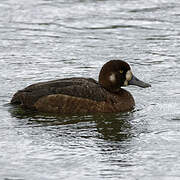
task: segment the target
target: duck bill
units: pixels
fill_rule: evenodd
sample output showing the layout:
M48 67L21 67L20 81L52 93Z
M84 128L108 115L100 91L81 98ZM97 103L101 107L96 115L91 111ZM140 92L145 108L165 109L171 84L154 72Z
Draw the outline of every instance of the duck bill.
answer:
M138 78L133 75L132 78L128 83L129 85L133 85L138 86L144 88L151 87L151 85L140 80Z

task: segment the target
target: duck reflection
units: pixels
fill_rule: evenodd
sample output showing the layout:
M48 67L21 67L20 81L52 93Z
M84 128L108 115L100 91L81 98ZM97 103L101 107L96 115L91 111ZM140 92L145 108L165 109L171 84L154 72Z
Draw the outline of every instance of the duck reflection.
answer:
M69 124L70 131L81 132L83 131L84 132L80 134L76 134L81 136L88 138L94 136L101 139L113 141L123 141L128 139L132 137L133 136L132 125L131 121L134 117L133 116L133 112L114 114L116 113L108 114L84 115L74 116L76 115L71 115L51 116L47 114L41 114L36 112L30 111L25 110L18 107L14 108L14 107L9 110L12 116L17 118L20 119L26 119L26 124L30 124L34 126L56 126L59 130L60 128L59 132L62 133L61 131L61 127L66 125L67 129ZM21 123L22 125L22 121L20 121Z
M95 121L96 121L97 131L99 132L100 136L100 138L102 138L106 140L121 141L125 140L133 136L131 131L132 127L131 121L133 118L133 114L131 113L120 113L122 114L118 114L104 115L100 117L97 117Z

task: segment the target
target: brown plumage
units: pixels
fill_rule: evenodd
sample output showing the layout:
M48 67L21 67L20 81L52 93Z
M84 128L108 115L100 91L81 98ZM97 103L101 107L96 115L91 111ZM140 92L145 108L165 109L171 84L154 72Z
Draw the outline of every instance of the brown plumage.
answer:
M126 62L118 60L112 60L105 64L102 68L99 75L99 83L93 79L89 78L68 78L34 84L27 87L26 88L15 93L11 101L12 104L20 104L22 107L35 110L42 112L57 113L61 114L68 113L85 113L108 112L123 112L127 111L132 110L135 104L134 100L131 94L127 91L121 88L124 84L127 79L127 73L130 69L129 65Z

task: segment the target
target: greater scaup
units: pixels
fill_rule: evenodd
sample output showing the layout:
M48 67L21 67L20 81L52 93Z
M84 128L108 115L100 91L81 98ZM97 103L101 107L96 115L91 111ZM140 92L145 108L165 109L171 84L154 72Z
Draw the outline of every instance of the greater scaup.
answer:
M15 93L11 101L12 104L20 104L22 107L39 111L40 112L56 113L60 114L71 113L81 113L114 112L123 112L132 110L134 108L135 104L133 96L127 91L120 87L130 85L135 85L143 88L150 87L150 84L141 81L133 75L129 64L121 60L112 60L104 64L99 74L99 82L91 78L76 78L78 77L71 78L61 79L50 81L37 83L29 86Z

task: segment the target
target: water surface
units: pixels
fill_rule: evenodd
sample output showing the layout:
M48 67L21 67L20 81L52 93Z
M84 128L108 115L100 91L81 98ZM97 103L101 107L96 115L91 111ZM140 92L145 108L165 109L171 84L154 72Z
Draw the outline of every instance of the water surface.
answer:
M34 0L30 1L20 0L1 0L0 5L0 85L0 175L1 179L19 179L23 180L32 179L40 180L77 179L133 179L180 179L180 62L180 12L180 3L174 0L150 1L136 0L130 1L120 0L68 0ZM130 63L135 75L145 81L151 83L152 88L142 89L135 87L126 88L132 93L136 101L136 107L134 111L127 113L110 114L61 116L56 117L27 112L17 113L18 109L8 104L13 94L18 90L32 83L60 78L75 77L91 77L97 79L101 66L110 59L123 59Z

